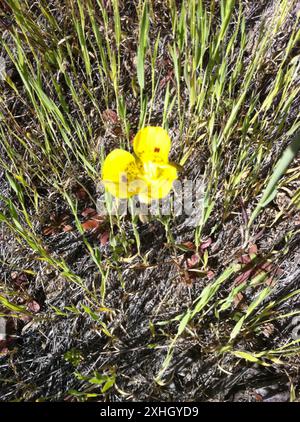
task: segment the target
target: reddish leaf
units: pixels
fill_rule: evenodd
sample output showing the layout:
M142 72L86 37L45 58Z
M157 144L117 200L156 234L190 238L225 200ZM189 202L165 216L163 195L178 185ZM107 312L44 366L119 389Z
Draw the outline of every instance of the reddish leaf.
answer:
M96 212L97 213L95 209L91 208L86 208L82 211L81 215L84 217L90 217L95 216Z
M77 198L82 201L86 200L88 197L88 195L86 191L83 187L79 186L75 189L75 192L74 192Z
M68 224L67 224L70 217L69 215L65 213L58 215L54 213L53 212L50 216L51 225L49 225L43 229L43 234L46 236L52 235L58 233L62 231L69 231L72 229L70 225Z
M235 279L234 284L239 284L243 283L243 282L248 280L251 276L253 272L253 271L254 270L250 269L241 274Z
M66 225L63 227L63 231L65 232L69 232L73 230L73 227L70 225Z
M187 260L187 266L188 268L192 268L198 265L200 261L200 257L199 254L194 254L189 258Z
M275 264L273 264L270 262L266 262L262 263L259 267L261 269L267 272L270 272L272 269L274 265Z
M108 123L116 124L118 121L119 120L118 117L117 113L111 109L106 109L102 114L103 120Z
M206 241L202 242L200 246L200 250L203 251L209 247L212 243L212 239L210 238L209 237Z
M207 276L209 280L213 279L215 275L214 271L210 270L207 272Z
M100 242L102 246L104 246L108 243L109 239L109 233L110 232L106 231L105 232L101 234L100 238Z
M51 227L45 227L47 228L43 229L43 233L46 237L47 236L51 235L55 233L55 228L50 226Z
M254 392L255 400L259 402L262 402L263 400L263 399L262 395L258 394L259 393Z
M254 254L252 255L257 255L258 249L256 244L254 244L250 246L248 250L248 252L250 255Z
M243 264L249 264L251 261L251 259L249 255L242 255L239 259L238 261Z
M195 244L193 242L189 241L182 243L182 246L192 251L195 250Z
M234 306L236 307L243 301L244 297L242 293L240 291L234 298Z
M82 223L82 227L84 230L85 231L91 230L95 230L99 229L100 226L102 221L103 221L102 219L98 219L92 218L94 219L90 219Z
M38 313L40 310L40 306L38 302L34 300L30 301L27 305L27 310L33 313Z
M266 284L271 287L273 287L275 284L275 280L271 277L270 277L266 280Z

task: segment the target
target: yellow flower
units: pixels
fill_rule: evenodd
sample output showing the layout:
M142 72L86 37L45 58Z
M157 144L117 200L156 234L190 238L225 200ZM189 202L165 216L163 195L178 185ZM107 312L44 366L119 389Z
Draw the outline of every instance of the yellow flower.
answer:
M171 146L171 141L167 133L163 128L149 126L139 131L135 137L133 143L134 155L122 149L116 149L109 153L104 161L102 171L102 177L105 188L114 196L118 198L128 198L134 195L138 195L141 202L148 203L155 199L160 199L166 196L172 188L173 183L177 178L177 171L175 166L169 163L168 158Z

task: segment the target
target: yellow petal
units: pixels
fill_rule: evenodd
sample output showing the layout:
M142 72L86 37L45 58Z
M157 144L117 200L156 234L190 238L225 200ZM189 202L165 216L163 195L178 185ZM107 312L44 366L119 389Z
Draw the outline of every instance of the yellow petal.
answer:
M128 198L137 193L136 189L132 187L132 183L138 176L138 171L135 159L133 155L126 151L121 149L116 149L107 155L104 161L102 169L102 175L103 183L107 191L108 191L114 196L118 198Z
M168 163L168 156L170 151L171 145L171 141L168 135L167 131L160 127L149 126L140 130L135 137L133 143L133 148L136 155L139 159L143 162L151 161L155 163Z
M172 188L174 180L178 178L176 167L173 165L166 164L164 165L156 165L156 178L149 178L146 173L143 178L147 184L146 188L139 191L139 197L140 201L144 203L148 203L156 199L161 199L168 195Z

